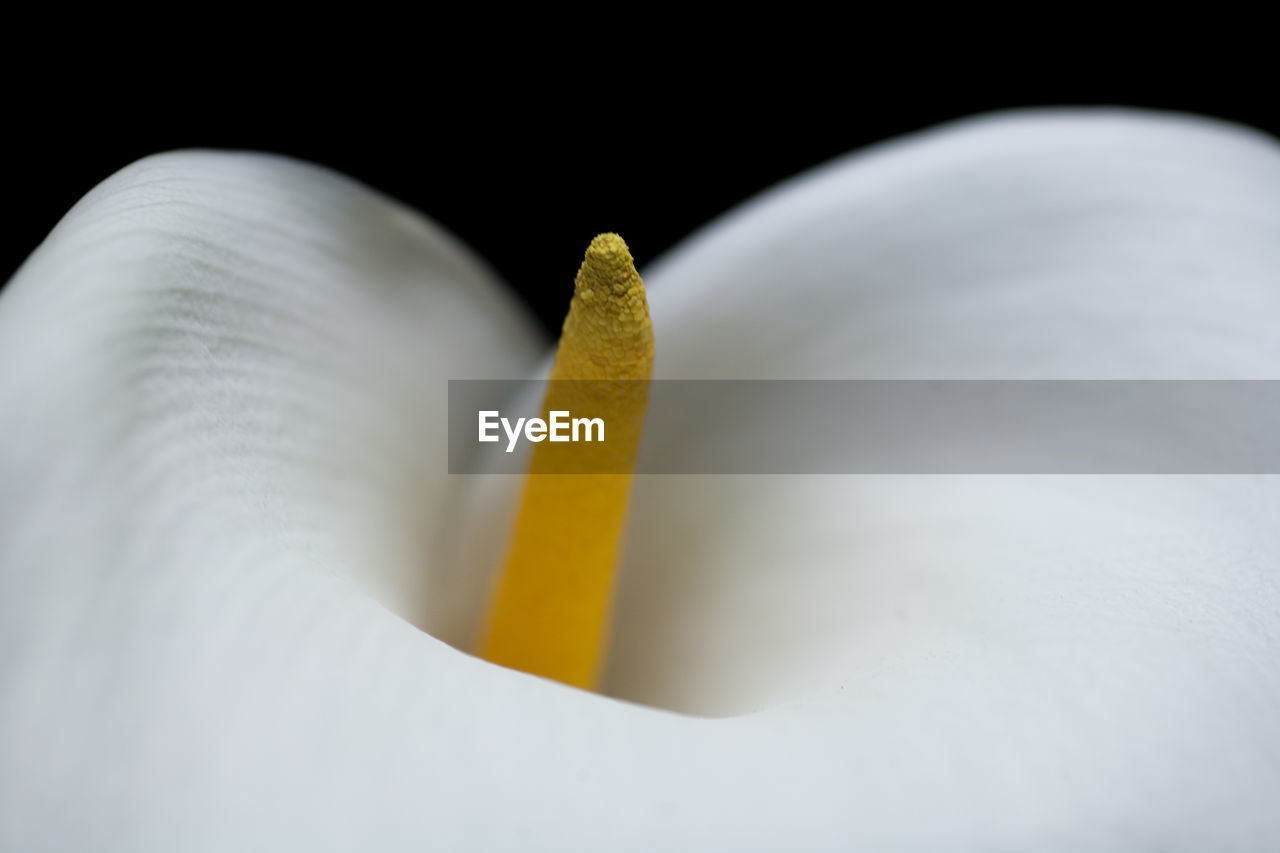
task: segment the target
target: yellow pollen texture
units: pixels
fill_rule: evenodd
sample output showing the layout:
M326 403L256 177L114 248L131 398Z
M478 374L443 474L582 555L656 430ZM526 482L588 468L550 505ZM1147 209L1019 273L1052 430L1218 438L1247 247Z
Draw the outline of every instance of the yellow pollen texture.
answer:
M496 590L479 654L492 662L587 689L594 688L605 652L615 570L621 544L631 480L641 436L654 355L653 333L644 288L625 242L617 234L601 234L592 241L576 278L574 295L563 328L543 406L544 420L550 411L570 411L572 415L604 418L605 442L597 445L535 443L509 553ZM571 464L571 453L591 453L590 469L609 473L555 473L584 470Z

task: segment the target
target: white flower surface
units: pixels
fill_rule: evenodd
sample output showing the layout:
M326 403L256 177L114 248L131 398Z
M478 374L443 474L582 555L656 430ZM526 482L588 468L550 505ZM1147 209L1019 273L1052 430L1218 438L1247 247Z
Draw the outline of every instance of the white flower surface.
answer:
M445 472L445 379L531 376L548 355L530 320L476 258L421 217L339 175L275 156L187 151L141 160L97 187L69 213L0 295L0 850L960 850L1271 850L1280 838L1280 488L1273 477L645 477L636 481L605 697L495 667L455 649L478 617L510 501ZM857 153L779 187L708 227L645 273L657 341L656 378L1280 379L1280 146L1253 131L1192 117L1112 111L1044 111L974 119ZM687 441L733 441L723 429Z

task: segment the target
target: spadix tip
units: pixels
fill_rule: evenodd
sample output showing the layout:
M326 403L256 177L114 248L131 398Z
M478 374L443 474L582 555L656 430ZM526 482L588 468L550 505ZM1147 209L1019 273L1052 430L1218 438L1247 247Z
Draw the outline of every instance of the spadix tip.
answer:
M624 240L617 233L603 233L593 239L586 252L578 277L578 291L591 291L603 296L607 294L620 295L639 285L639 277L634 266L634 260Z

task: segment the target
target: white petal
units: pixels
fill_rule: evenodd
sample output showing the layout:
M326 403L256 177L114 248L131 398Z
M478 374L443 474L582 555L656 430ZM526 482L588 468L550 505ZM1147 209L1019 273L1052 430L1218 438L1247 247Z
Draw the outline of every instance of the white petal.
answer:
M446 378L501 376L525 370L540 347L531 325L498 283L450 238L394 203L320 169L271 157L182 152L141 161L97 188L64 220L8 286L0 313L0 396L5 406L6 520L37 540L30 526L65 522L66 506L46 512L22 504L76 500L112 506L111 547L125 547L126 536L186 522L186 514L243 513L302 547L342 547L349 572L396 610L422 600L423 562L443 526L451 485L441 466Z
M1115 111L1042 111L969 120L846 157L783 185L712 225L647 272L655 328L662 337L657 378L1139 378L1280 378L1280 343L1264 318L1276 308L1280 167L1273 139L1208 119Z
M363 588L431 568L440 507L447 499L441 420L445 376L523 375L533 361L529 329L449 240L398 207L332 174L275 158L184 153L147 160L119 174L84 200L21 271L0 306L0 850L581 850L745 846L759 842L760 819L777 803L772 767L813 746L800 728L753 723L718 725L639 708L491 666L449 648L373 602ZM809 778L792 792L805 800L762 825L774 839L794 836L791 820L806 821L808 838L829 839L844 804L841 791L811 791Z
M429 413L389 392L415 393L410 376L374 382L363 397L354 386L408 344L394 331L426 311L415 299L400 315L355 285L367 279L335 257L309 264L337 307L281 316L233 310L234 325L212 323L223 303L159 302L154 326L137 322L155 303L148 289L209 269L181 259L165 273L109 276L123 298L88 298L76 283L131 253L111 238L66 254L68 265L101 249L110 255L65 273L31 264L0 304L0 423L6 436L0 512L0 720L0 847L18 849L583 849L984 849L1014 847L1242 846L1276 834L1260 808L1275 731L1259 727L1256 710L1274 684L1230 635L1219 645L1173 644L1194 652L1185 672L1202 676L1207 662L1224 664L1193 697L1193 713L1239 699L1243 735L1217 732L1185 745L1187 709L1151 725L1152 693L1115 684L1132 663L1151 663L1155 690L1186 686L1169 678L1167 620L1151 619L1147 635L1121 630L1154 613L1120 607L1097 630L1126 642L1119 667L1102 660L1091 682L1071 644L1094 639L1059 615L1079 616L1078 598L1067 595L1061 612L998 607L1000 571L980 598L972 571L955 574L956 606L939 594L902 624L869 623L865 644L850 648L850 620L818 637L843 641L812 673L822 679L846 665L847 678L760 714L717 721L688 719L622 704L492 668L437 643L372 603L350 580L362 555L394 563L414 546L378 543L376 515L397 514L415 476L430 469L389 422L403 416L434 452ZM804 522L815 494L802 486L792 506L779 488L725 528L721 508L670 529L709 559L738 559L747 543L805 554L785 533L751 538L745 520ZM345 245L352 218L306 211L309 198L379 220L370 196L308 170L277 224L305 223L294 239L257 257L293 263L314 249L313 230ZM867 588L914 595L940 576L938 554L910 552L924 537L907 528L881 532L880 555L900 557L898 573L866 578ZM274 377L255 386L219 365L219 333L261 322L271 329L237 365L268 365L316 384L284 398ZM1047 559L1015 594L1019 603L1054 603L1063 559ZM428 237L417 235L370 247L364 265L431 263L412 247ZM316 433L271 444L271 423L238 433L229 420L247 409L277 413L277 438L315 416ZM198 214L214 257L231 255L259 229L218 229ZM850 532L825 511L814 522L829 529L833 568L845 567ZM243 199L285 165L222 178ZM1205 605L1210 634L1223 631L1218 605L1240 618L1233 586ZM1037 624L1067 650L1068 675L1055 684L1053 646L1030 633ZM1247 576L1275 550L1254 536L1238 566ZM658 321L662 289L715 284L661 273L653 283ZM666 340L702 352L733 349L675 329ZM1187 756L1213 761L1221 773L1187 782ZM1097 694L1064 709L1062 689L1083 683ZM315 412L332 395L373 411ZM10 369L17 338L41 369ZM991 529L978 526L959 554L992 545ZM519 371L527 346L482 369ZM960 495L949 493L929 513L953 520ZM315 353L336 333L350 361ZM941 139L902 174L926 167L948 145ZM642 496L632 542L655 519ZM71 429L61 421L109 415L108 425ZM1017 125L987 141L1022 148ZM1257 615L1265 621L1274 587L1260 585ZM1005 638L1029 640L1024 656L1001 652ZM1185 603L1173 581L1161 587L1174 611ZM1050 549L1062 527L1037 515ZM358 236L376 243L395 229L383 223ZM194 212L156 209L177 228ZM278 354L263 344L278 337L301 345ZM678 356L694 375L717 364ZM980 554L999 570L1008 555L998 549ZM513 324L490 317L489 342ZM1213 534L1226 522L1215 515L1198 531ZM726 552L714 540L728 531L738 538ZM403 514L384 533L404 537ZM1242 672L1258 678L1251 692L1238 684ZM445 288L465 304L472 289ZM252 279L273 286L280 269Z
M1273 803L1280 784L1280 542L1274 530L1280 495L1275 478L1077 477L676 477L641 478L635 492L608 689L617 695L691 711L721 715L801 701L851 803L851 834L885 849L872 827L893 826L905 848L940 839L932 830L951 825L954 846L1159 849L1250 848L1280 839ZM661 378L1280 378L1280 148L1244 129L1183 117L1118 113L1044 112L971 121L841 160L780 188L707 230L648 274ZM692 447L735 441L734 429L709 408L686 419L707 426ZM785 442L787 412L761 410Z

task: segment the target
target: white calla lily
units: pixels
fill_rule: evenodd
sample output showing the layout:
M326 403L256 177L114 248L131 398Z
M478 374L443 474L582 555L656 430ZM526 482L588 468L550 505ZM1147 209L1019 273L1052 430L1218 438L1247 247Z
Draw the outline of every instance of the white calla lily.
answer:
M487 581L482 549L456 548L464 480L444 473L444 379L526 376L544 357L528 320L468 253L414 214L339 176L278 157L193 151L150 158L119 172L73 208L0 297L0 847L8 849L720 850L1263 849L1280 841L1280 581L1279 490L1271 477L1086 477L640 478L635 489L608 692L708 719L590 694L483 663L413 626L438 620L463 633ZM1043 112L975 120L851 156L775 190L697 236L646 275L658 345L657 378L1280 378L1280 148L1256 133L1196 118L1110 112ZM490 534L504 529L503 500L474 502L465 522Z

